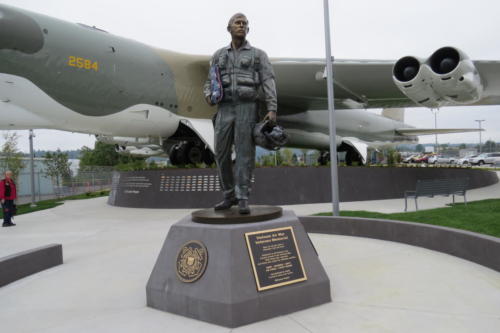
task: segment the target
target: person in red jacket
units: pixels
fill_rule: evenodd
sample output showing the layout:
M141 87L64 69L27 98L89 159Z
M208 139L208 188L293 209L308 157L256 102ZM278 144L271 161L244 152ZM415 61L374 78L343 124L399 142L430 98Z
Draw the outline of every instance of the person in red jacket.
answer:
M12 171L5 171L5 178L0 181L0 199L3 211L3 215L4 219L2 227L6 227L15 226L11 219L13 215L14 201L17 197L16 186L12 178Z

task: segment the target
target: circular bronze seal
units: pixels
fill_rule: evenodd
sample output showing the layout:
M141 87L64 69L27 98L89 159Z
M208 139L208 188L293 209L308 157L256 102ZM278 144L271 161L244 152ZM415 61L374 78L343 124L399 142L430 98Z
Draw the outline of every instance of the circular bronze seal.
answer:
M192 240L186 243L182 246L178 253L176 261L176 273L179 279L183 282L189 283L197 281L204 274L208 260L208 253L206 248L202 242Z

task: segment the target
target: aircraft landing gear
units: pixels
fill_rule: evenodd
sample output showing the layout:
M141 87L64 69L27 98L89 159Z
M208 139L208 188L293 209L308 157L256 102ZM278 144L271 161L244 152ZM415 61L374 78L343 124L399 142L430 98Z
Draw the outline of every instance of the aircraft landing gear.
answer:
M353 150L354 149L350 149L348 150L347 150L345 158L346 165L351 166L353 165L353 162L359 164L357 165L362 165L362 161L361 158L358 153Z
M327 164L330 160L330 153L327 151L320 151L320 154L318 158L318 163L321 165L327 165Z
M169 157L172 164L177 166L180 165L192 164L194 165L204 163L210 165L214 163L214 159L213 155L209 149L201 142L184 141L176 144L172 146L169 152Z
M337 152L341 154L345 152L345 158L344 156L345 164L349 166L353 165L353 163L357 163L357 165L363 165L361 157L357 151L348 146L346 147L340 147L343 149L339 149ZM330 160L330 153L327 151L321 151L318 159L318 163L321 165L327 165ZM339 163L339 156L337 156L337 163ZM342 155L340 157L342 160Z

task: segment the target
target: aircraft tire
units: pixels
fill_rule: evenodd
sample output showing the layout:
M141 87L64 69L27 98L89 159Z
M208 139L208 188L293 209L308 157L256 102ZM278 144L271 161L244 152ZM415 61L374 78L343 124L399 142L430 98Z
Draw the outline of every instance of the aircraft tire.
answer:
M326 164L330 161L330 157L329 152L325 151L322 151L321 150L320 155L318 158L318 163L321 165L328 165Z
M178 165L177 151L178 149L177 145L173 145L168 153L169 159L171 164L174 165Z
M188 164L192 164L194 165L198 164L203 163L203 151L202 147L198 144L191 142L184 145L184 151L185 159Z
M170 162L174 165L178 166L179 165L185 165L186 163L186 144L184 143L174 145L170 150L169 155Z
M215 164L215 159L213 153L208 149L206 147L203 153L203 162L208 166L213 164L214 162Z
M346 165L351 166L352 166L353 162L358 162L356 163L361 164L361 160L358 154L354 151L350 149L348 150L347 150L345 158Z

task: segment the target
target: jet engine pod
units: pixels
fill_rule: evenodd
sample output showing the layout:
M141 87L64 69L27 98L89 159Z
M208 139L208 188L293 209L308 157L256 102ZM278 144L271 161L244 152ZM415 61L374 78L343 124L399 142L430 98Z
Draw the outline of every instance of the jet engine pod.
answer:
M130 146L132 145L140 147L145 146L159 146L160 142L160 139L156 137L126 137L116 136L100 135L96 135L96 139L101 142L108 144L114 144L122 146Z
M115 144L115 151L120 154L123 155L130 155L130 151L132 150L136 150L137 148L134 146L125 146L117 144Z
M431 108L435 108L441 106L441 97L432 89L432 72L427 65L423 64L421 60L411 56L407 56L398 60L395 64L393 70L393 80L396 85L403 93L405 95L416 103Z
M143 157L145 158L155 156L159 156L164 154L163 150L159 149L159 148L152 145L152 146L139 147L133 146L124 146L116 145L115 147L115 151L120 154L123 155L127 155L137 157Z
M140 157L146 157L159 156L165 153L162 150L154 149L150 147L143 147L129 150L129 147L127 147L127 151L128 149L131 156ZM131 147L134 148L136 147Z
M432 86L436 93L446 100L457 103L464 104L468 104L476 102L482 97L483 91L483 87L480 76L472 61L468 57L464 52L452 47L443 47L432 54L427 63L433 73L432 80Z

